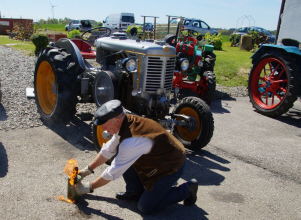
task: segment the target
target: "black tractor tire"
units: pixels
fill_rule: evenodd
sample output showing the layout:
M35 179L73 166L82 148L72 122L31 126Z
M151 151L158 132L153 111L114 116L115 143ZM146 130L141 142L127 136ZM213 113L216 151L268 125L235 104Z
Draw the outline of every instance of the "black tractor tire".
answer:
M68 123L75 114L76 112L77 96L80 86L77 79L75 64L72 59L72 56L60 48L47 48L42 53L37 60L34 75L34 82L35 100L41 119L44 123Z
M172 42L176 39L176 35L172 34L169 34L165 36L163 40L165 42L170 45L174 47L177 46Z
M189 116L195 117L196 126L195 130L191 130L187 128L179 126L174 126L172 130L172 134L177 138L188 148L194 150L198 150L206 146L210 141L213 135L214 127L214 121L213 116L208 105L204 101L199 98L195 97L185 97L176 105L172 113L175 114L183 114Z
M248 87L249 99L256 111L266 116L275 118L287 112L293 105L297 98L298 92L298 87L297 76L300 72L300 67L299 67L296 59L292 55L286 54L280 51L271 51L265 53L253 60L253 66L250 73L248 83ZM286 92L282 100L277 104L279 105L269 107L262 102L258 98L258 89L255 87L256 83L255 77L258 75L260 66L268 59L274 59L276 64L284 64L284 74L285 78L281 78L287 80L287 84L281 85L286 88ZM273 65L273 63L270 64Z
M205 93L203 97L200 97L209 105L210 105L212 101L213 101L215 97L216 87L216 77L214 73L215 72L210 71L206 71L204 74L204 76L206 76L208 80L207 79L207 84L208 88L206 93Z

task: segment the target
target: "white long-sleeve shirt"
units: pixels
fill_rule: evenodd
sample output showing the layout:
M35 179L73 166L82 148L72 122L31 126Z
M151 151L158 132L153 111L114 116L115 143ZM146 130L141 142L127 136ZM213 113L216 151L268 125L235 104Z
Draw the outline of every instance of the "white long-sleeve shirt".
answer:
M120 145L118 153L112 162L110 166L105 169L101 176L103 178L107 180L114 180L120 177L139 157L150 152L153 145L153 141L151 139L143 137L132 137L124 139L121 143L119 141L120 137L118 134L114 134L110 140L106 143L105 143L101 149L100 154L104 157L108 159L112 158L116 154L118 145Z

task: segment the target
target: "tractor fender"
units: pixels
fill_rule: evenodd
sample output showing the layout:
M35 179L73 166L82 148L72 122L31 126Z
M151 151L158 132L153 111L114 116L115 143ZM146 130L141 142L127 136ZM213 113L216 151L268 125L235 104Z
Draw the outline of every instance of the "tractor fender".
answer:
M252 61L257 60L258 56L259 57L264 53L269 52L275 50L277 50L286 53L290 54L295 55L298 57L301 57L301 52L299 48L294 46L275 45L273 45L275 44L263 44L254 54L252 57Z
M82 56L79 49L78 48L70 39L64 38L62 38L55 42L54 46L65 49L67 53L71 54L72 57L75 63L78 67L79 68L78 71L83 72L87 69L88 69Z

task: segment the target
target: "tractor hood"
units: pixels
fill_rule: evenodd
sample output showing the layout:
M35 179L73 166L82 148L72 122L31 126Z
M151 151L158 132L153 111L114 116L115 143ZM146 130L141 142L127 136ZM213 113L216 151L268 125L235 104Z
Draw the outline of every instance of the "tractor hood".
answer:
M100 38L96 40L95 45L97 49L101 49L109 51L124 51L130 53L134 53L142 55L148 55L171 56L175 56L176 54L176 50L175 48L164 43L149 42L124 38L108 37L103 37L105 38Z

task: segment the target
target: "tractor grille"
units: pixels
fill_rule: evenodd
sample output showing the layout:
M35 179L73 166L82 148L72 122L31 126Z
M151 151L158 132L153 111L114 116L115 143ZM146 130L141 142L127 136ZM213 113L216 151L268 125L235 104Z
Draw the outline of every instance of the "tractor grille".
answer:
M172 82L175 66L175 57L147 57L146 74L145 82L144 83L144 87L146 92L151 92L151 93L155 92L159 89L163 89L170 90L172 89Z

